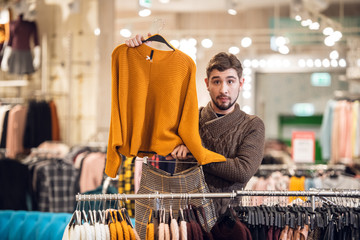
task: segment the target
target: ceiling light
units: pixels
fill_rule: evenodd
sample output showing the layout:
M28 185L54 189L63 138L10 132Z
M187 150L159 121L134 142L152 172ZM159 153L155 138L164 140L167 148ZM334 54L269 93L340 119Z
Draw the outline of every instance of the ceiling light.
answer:
M251 98L251 92L249 91L243 91L243 98L247 99Z
M331 66L334 67L338 67L338 61L336 59L332 59L331 62Z
M266 60L262 59L261 59L259 63L259 64L261 68L265 68L267 64Z
M286 40L285 37L281 36L280 36L278 37L277 37L275 42L278 47L282 46L286 44Z
M229 51L229 53L236 55L237 54L241 51L240 50L238 47L234 46L233 46L231 47L230 47L228 51Z
M335 45L335 41L334 40L331 36L327 36L324 41L324 44L327 46L334 46Z
M126 38L129 38L131 35L132 34L130 30L126 28L124 28L120 30L120 35Z
M333 50L329 55L330 59L338 59L339 58L339 54L337 50Z
M243 70L243 74L246 75L251 75L252 71L251 68L244 68Z
M299 67L305 67L306 65L306 61L304 59L300 59L298 62Z
M214 45L213 44L212 40L211 40L207 38L205 40L204 38L201 42L201 43L204 48L210 48Z
M145 8L143 9L138 12L139 16L144 17L150 16L151 14L151 10L147 8Z
M249 105L246 105L242 107L242 109L245 113L250 114L252 109L251 108Z
M251 85L250 83L246 83L246 81L243 85L243 89L246 91L250 91L252 86Z
M325 68L330 67L330 63L329 59L323 59L322 63L323 67L327 67Z
M346 67L347 63L346 65L346 60L344 59L340 59L339 62L339 66L342 67Z
M279 51L280 53L285 55L289 53L289 48L285 45L283 45L279 47Z
M253 68L257 68L259 65L259 61L257 59L253 59L251 62L251 64Z
M244 81L250 83L252 81L252 77L249 75L245 76L244 77Z
M164 3L165 4L170 2L170 0L159 0L160 3Z
M285 67L290 67L290 61L287 59L286 59L282 61L282 65Z
M312 20L310 19L305 20L301 21L301 25L305 27L308 26L310 26L312 24Z
M198 41L194 38L189 38L188 41L190 45L195 46L196 46L197 42Z
M101 32L99 28L97 28L94 30L94 34L97 36L99 36Z
M318 30L320 28L320 24L317 22L313 22L309 27L309 29L314 30Z
M296 21L301 21L302 19L300 15L296 15L295 18Z
M333 36L333 37L335 41L339 41L342 37L342 33L340 31L336 31L332 33L331 36Z
M228 9L228 14L233 15L237 15L237 11L235 9L231 8Z
M313 67L314 65L314 63L312 59L308 59L306 62L306 66L309 67Z
M241 46L245 48L249 47L252 43L252 39L249 37L244 37L241 41Z
M243 62L244 67L249 68L247 67L251 67L251 60L247 59L246 58Z
M315 67L321 67L322 63L320 59L316 59L314 62Z
M172 45L176 48L179 48L180 44L180 42L179 41L174 39L175 40L171 40L170 43Z
M327 27L323 30L323 34L326 35L331 35L333 32L334 31L333 28L329 27Z

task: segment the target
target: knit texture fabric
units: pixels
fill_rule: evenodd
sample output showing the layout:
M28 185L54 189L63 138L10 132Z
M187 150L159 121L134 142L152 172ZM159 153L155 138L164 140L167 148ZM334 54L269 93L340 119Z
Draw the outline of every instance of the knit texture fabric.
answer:
M256 172L262 160L264 147L265 135L265 130L263 121L257 116L247 114L241 110L238 104L235 105L234 111L221 117L217 117L209 102L207 106L200 109L200 115L199 126L201 139L204 147L208 149L226 156L226 162L216 163L211 163L203 166L205 180L209 188L210 192L230 192L234 190L241 190ZM220 215L227 207L230 199L220 199L214 199L215 208ZM179 160L176 167L176 172L189 168L194 165L183 163Z
M198 162L202 165L208 163L225 161L225 157L219 154L210 151L202 146L199 131L198 119L199 115L196 88L196 67L194 62L190 57L179 50L165 51L155 49L143 44L135 48L128 47L124 43L115 48L112 54L112 94L111 119L108 144L107 161L105 173L114 178L121 163L120 153L128 157L135 156L143 157L153 152L166 157L175 147L181 144L185 144Z

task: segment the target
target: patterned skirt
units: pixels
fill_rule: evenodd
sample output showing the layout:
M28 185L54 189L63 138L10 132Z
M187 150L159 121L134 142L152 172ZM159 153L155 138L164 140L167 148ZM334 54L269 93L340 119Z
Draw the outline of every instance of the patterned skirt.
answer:
M171 174L147 164L143 164L140 186L138 194L150 194L157 193L161 194L172 193L209 193L209 190L205 181L203 171L201 166L196 166L181 172L175 174ZM167 211L169 210L171 205L176 218L179 209L185 206L185 203L195 206L201 206L204 208L207 225L210 230L216 222L216 215L212 199L197 198L191 199L168 199L155 200L153 199L139 199L135 201L135 227L141 239L145 239L146 233L146 229L151 209L156 210L160 205L164 206ZM204 222L200 222L204 229L207 229Z

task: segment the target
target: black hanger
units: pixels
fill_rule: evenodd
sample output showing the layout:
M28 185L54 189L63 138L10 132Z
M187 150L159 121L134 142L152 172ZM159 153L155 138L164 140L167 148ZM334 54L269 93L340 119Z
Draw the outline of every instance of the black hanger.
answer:
M145 40L141 41L144 43L150 41L155 41L163 43L167 45L167 46L173 50L175 50L175 48L170 45L161 35L157 34L154 35L150 37Z

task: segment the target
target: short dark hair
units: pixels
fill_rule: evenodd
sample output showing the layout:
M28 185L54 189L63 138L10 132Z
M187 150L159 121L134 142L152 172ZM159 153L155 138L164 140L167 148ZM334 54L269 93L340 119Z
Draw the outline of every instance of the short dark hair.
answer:
M221 72L222 72L231 68L233 68L237 72L239 79L241 79L243 70L242 65L238 58L234 55L229 53L221 52L217 54L210 60L206 69L207 77L208 78L210 77L210 73L215 69Z

